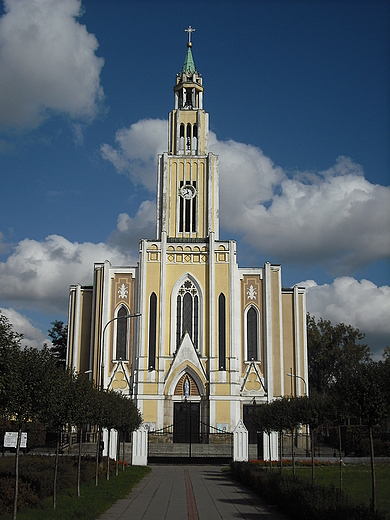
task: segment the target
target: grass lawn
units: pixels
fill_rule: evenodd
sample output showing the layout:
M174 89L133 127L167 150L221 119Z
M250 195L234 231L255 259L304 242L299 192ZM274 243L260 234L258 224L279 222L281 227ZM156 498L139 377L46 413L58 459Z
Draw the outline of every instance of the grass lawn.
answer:
M112 475L109 481L101 477L98 487L95 487L94 479L86 483L82 483L81 488L81 497L77 499L75 485L69 488L62 489L57 495L57 506L54 512L52 508L52 497L47 498L42 501L38 507L34 508L25 508L18 510L18 520L66 520L73 519L94 520L97 518L119 499L126 497L133 486L139 482L151 469L147 467L133 466L128 466L123 473L120 469L118 477ZM0 520L8 520L12 518L12 513L0 515Z
M371 498L371 467L369 463L367 464L346 464L343 468L343 490L353 499L369 506ZM377 499L377 505L378 509L385 511L390 519L390 463L375 463L376 475ZM332 485L339 490L340 482L339 466L331 466L315 466L315 482L322 485ZM297 477L311 479L311 467L296 466L296 473ZM283 474L292 474L292 467L283 467Z

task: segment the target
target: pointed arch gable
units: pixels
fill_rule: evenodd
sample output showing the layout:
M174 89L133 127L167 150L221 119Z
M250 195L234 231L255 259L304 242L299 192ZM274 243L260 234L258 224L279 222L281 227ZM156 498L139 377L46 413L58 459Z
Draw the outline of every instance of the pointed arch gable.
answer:
M185 362L175 369L171 375L168 378L165 384L164 393L165 395L172 396L174 395L176 387L181 378L187 373L194 381L198 389L199 393L201 397L206 395L206 380L203 375L199 371L193 364L189 362Z

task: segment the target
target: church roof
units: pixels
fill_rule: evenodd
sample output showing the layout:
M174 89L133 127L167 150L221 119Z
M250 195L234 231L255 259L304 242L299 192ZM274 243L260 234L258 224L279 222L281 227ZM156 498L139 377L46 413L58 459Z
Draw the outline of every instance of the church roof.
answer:
M192 54L191 47L190 45L187 45L187 52L184 64L182 70L182 72L193 74L196 70Z

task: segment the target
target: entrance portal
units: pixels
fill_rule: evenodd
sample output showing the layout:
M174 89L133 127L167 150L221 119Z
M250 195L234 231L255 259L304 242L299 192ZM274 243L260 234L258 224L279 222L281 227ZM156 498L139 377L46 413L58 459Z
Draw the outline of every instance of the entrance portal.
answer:
M200 443L200 403L181 402L179 403L174 403L174 413L173 436L173 443Z
M261 405L243 405L243 421L248 431L248 444L257 444L257 458L263 461L263 434L257 431L257 427L253 421L253 417Z

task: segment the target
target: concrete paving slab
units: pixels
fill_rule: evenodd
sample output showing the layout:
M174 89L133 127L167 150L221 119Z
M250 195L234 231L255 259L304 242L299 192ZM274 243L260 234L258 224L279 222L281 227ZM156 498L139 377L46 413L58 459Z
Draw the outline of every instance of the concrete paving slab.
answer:
M252 520L287 520L287 517L271 506L267 506L258 496L234 482L222 473L221 466L168 466L151 465L152 470L132 491L126 498L117 502L105 513L98 520L235 520L239 519Z

